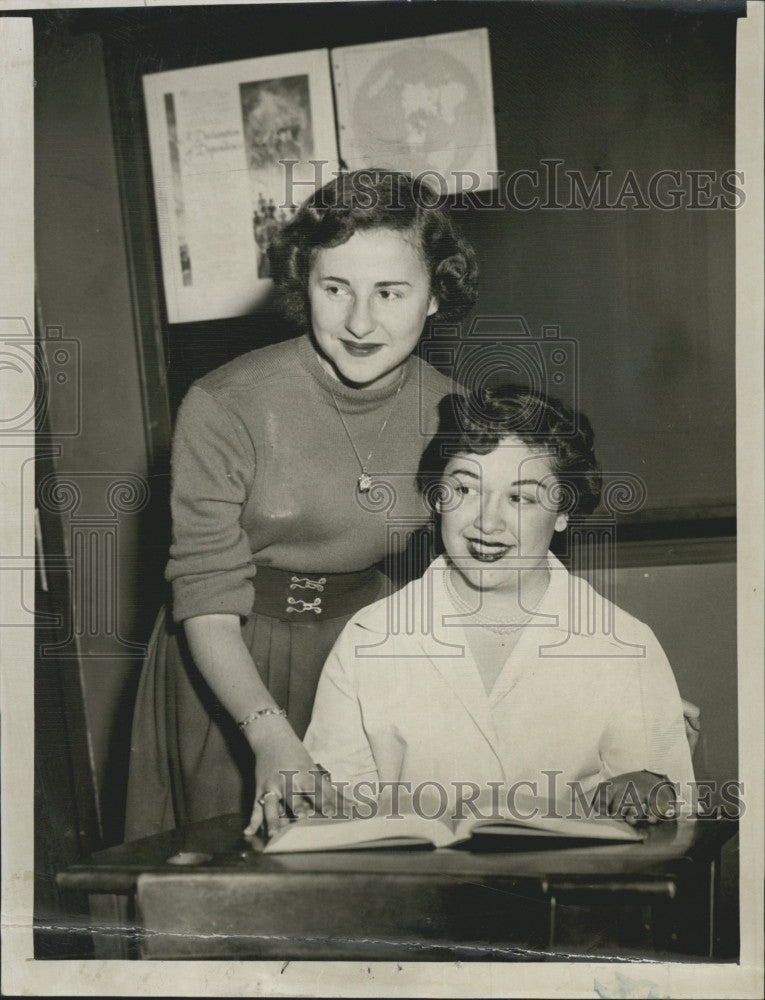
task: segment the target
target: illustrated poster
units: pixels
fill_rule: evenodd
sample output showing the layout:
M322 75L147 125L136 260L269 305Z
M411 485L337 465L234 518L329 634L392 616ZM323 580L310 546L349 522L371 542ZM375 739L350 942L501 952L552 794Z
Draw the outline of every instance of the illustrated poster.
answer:
M168 321L177 323L226 318L249 313L261 303L271 288L267 251L273 232L294 214L297 204L306 197L315 173L311 158L334 164L337 157L327 50L315 50L145 75L143 81L146 104ZM289 160L295 194L293 199L285 187L283 162Z

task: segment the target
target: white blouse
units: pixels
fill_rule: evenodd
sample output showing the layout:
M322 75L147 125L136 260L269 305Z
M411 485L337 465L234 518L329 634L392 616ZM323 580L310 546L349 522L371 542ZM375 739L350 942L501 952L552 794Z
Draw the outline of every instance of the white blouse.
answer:
M336 781L369 781L436 782L454 794L455 782L522 784L521 792L564 801L569 797L566 782L577 782L585 793L611 776L647 769L684 785L694 778L679 692L667 659L652 630L599 595L583 580L572 575L549 553L550 586L487 695L464 632L470 620L455 606L443 581L449 566L443 557L434 561L420 580L357 613L340 635L324 667L304 745Z

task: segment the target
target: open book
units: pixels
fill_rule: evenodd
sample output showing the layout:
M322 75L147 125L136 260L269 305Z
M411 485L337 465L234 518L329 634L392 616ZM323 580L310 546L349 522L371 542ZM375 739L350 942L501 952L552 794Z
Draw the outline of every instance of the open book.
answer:
M492 847L503 847L502 841L507 840L507 849L522 849L523 842L510 843L517 838L526 838L527 845L532 840L552 838L559 841L555 846L564 846L585 841L643 841L643 836L623 820L604 817L580 818L547 817L543 814L527 819L515 816L484 818L473 816L454 821L446 817L433 819L412 813L401 816L379 815L368 818L307 818L294 822L275 833L264 848L265 852L282 853L423 846L431 845L437 848L451 847L469 842L478 849L483 838L491 838Z

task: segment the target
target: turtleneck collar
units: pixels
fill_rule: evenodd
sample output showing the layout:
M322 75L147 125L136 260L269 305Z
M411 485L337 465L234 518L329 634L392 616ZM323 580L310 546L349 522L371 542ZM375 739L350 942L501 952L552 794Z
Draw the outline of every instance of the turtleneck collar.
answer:
M332 394L338 400L350 404L349 408L363 409L393 398L399 392L399 381L395 380L392 384L377 388L357 388L351 387L332 377L324 368L314 347L309 334L305 334L297 340L298 356L302 365L315 380L328 394ZM405 363L402 388L408 381L416 362L411 355Z

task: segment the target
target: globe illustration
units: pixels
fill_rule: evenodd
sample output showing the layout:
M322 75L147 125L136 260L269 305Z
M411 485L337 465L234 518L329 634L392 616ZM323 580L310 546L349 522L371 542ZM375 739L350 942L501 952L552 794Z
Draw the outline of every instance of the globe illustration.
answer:
M460 60L445 51L424 46L414 50L410 48L382 57L368 72L357 91L352 109L352 124L359 152L375 159L367 165L394 167L404 163L414 173L435 169L446 176L449 171L462 169L469 163L475 147L481 139L486 111L482 105L480 88L473 75Z

